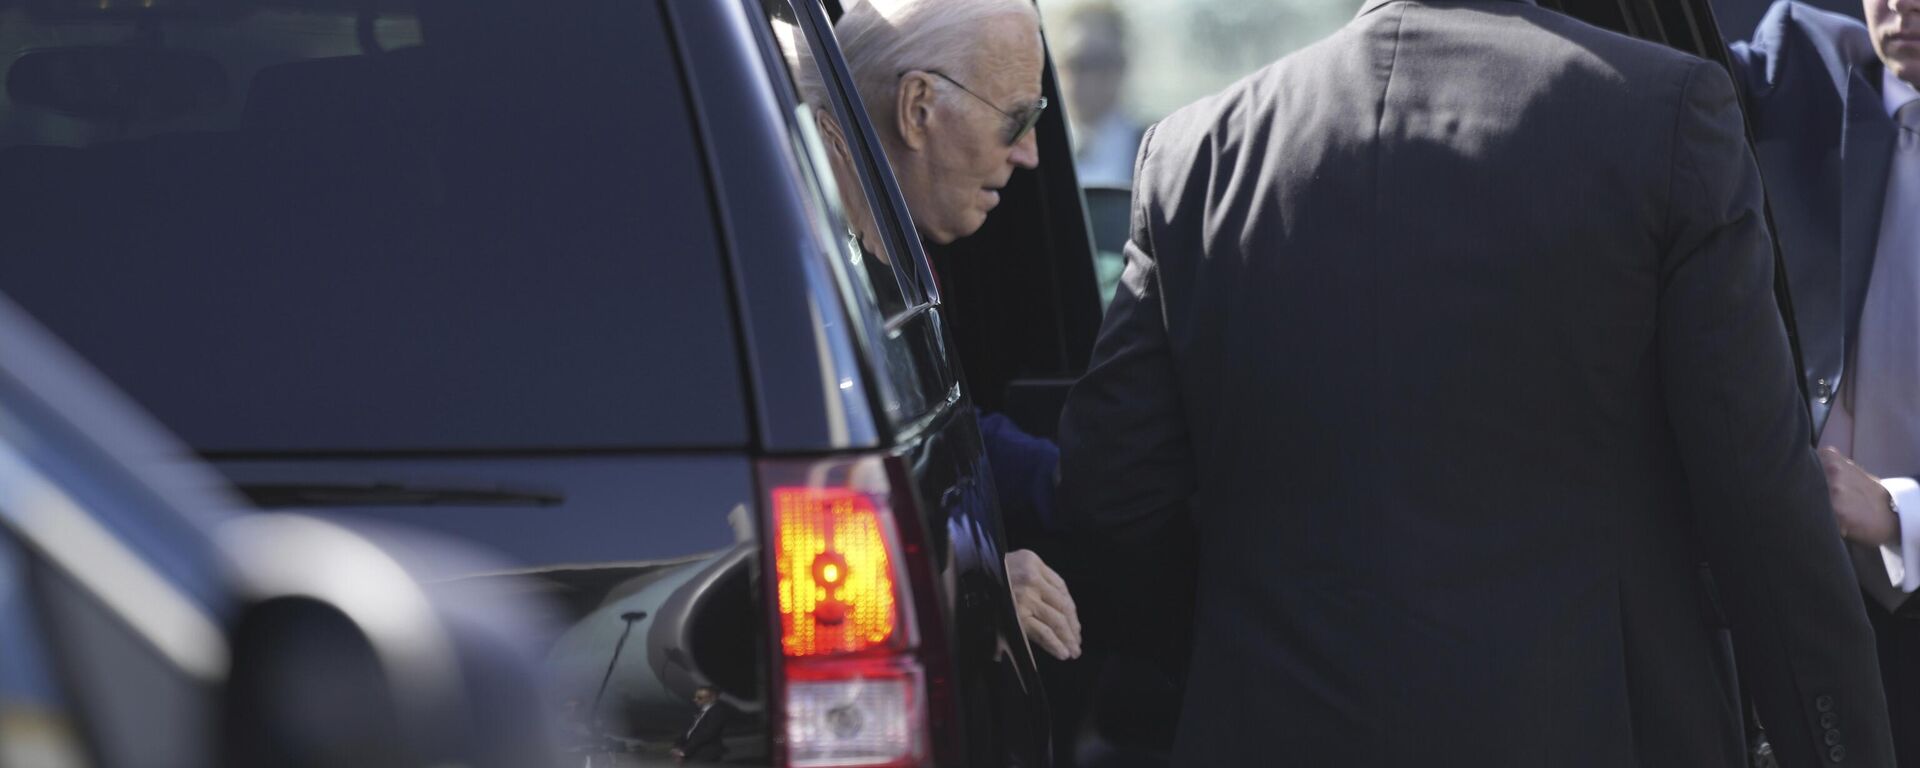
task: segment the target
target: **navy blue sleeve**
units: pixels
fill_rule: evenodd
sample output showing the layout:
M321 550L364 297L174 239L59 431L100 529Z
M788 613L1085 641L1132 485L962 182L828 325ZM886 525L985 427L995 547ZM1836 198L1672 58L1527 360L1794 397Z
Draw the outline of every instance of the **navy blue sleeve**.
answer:
M979 412L979 423L1002 512L1011 520L1028 515L1043 529L1054 530L1055 481L1059 450L1052 441L1025 433L1007 417L998 413Z

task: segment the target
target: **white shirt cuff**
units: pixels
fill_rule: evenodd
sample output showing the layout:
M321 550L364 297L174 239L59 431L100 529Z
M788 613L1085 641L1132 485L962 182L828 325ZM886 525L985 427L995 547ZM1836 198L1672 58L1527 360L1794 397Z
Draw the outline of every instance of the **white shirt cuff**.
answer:
M1901 593L1909 594L1920 588L1920 483L1911 478L1888 478L1880 481L1892 496L1898 511L1900 533L1898 542L1879 547L1891 586L1897 587Z

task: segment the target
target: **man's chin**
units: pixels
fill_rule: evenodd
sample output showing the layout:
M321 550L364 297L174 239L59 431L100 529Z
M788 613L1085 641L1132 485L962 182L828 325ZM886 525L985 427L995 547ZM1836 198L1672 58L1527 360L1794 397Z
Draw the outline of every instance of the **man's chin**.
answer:
M1920 57L1905 59L1889 57L1888 66L1893 75L1916 89L1920 89ZM1920 55L1920 43L1905 43L1904 46L1912 52Z
M953 223L952 227L922 228L920 234L923 241L938 245L944 245L971 235L983 227L987 214L986 209L968 215L966 220Z
M972 235L978 232L984 226L988 213L989 209L980 211L976 216L971 217L967 227L961 233L958 237L964 237Z

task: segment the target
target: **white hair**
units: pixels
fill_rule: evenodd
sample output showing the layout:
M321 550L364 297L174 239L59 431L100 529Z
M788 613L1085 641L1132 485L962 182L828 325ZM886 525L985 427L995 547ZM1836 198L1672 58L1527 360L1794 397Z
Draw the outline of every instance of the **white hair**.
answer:
M1007 15L1023 15L1038 21L1038 14L1031 0L851 0L835 27L836 36L866 109L884 136L893 132L892 120L879 117L893 113L900 73L910 70L939 70L956 77L964 77L981 47L978 35L985 22Z

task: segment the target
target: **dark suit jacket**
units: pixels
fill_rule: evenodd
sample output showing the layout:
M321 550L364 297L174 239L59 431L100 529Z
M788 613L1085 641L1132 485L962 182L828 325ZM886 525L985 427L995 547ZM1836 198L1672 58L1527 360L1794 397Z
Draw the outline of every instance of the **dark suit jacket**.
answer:
M1831 514L1773 293L1771 248L1760 213L1761 193L1728 73L1708 63L1520 2L1371 0L1347 28L1164 120L1142 142L1127 270L1088 369L1063 413L1060 518L1067 526L1122 541L1190 519L1198 544L1194 648L1175 755L1179 765L1227 765L1742 766L1741 718L1716 655L1716 628L1695 566L1710 561L1748 683L1784 765L1891 765L1892 753L1871 636Z
M1802 345L1807 391L1813 395L1814 430L1823 426L1853 344L1874 259L1890 158L1897 128L1886 113L1880 91L1882 65L1874 53L1868 31L1859 21L1787 0L1772 5L1750 42L1735 42L1731 47L1755 135L1755 149L1770 197Z
M681 749L688 760L703 761L718 761L724 757L726 749L722 739L724 730L729 722L737 713L737 709L722 699L712 705L704 716L675 742L675 746Z
M1889 165L1897 128L1885 112L1880 87L1883 67L1861 22L1786 0L1772 6L1750 41L1731 45L1756 138L1756 152L1768 187L1801 339L1807 389L1814 397L1815 430L1822 427L1851 355L1876 251ZM1895 616L1869 598L1866 609L1874 625L1897 748L1903 766L1920 766L1920 600L1909 599ZM1867 579L1884 576L1876 567L1861 575Z

